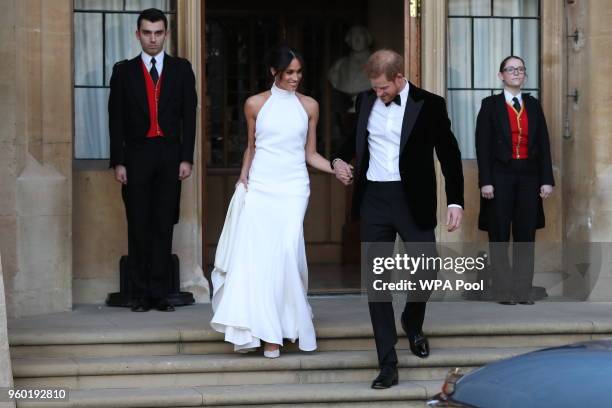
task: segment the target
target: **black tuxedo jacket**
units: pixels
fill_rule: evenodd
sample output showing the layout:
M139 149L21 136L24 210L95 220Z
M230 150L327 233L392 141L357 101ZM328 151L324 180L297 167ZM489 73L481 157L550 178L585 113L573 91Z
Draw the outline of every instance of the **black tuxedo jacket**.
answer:
M487 185L495 185L494 168L497 162L501 164L508 164L512 157L512 145L510 121L507 110L504 92L484 98L477 118L476 131L476 151L478 166L478 177L479 187ZM528 117L528 157L537 161L539 185L554 185L554 181L548 131L546 121L539 101L527 93L523 93L522 98ZM479 219L479 228L487 231L487 219L486 214L488 200L481 198L481 209ZM537 228L543 228L545 223L542 203L540 198L538 214Z
M150 124L149 111L141 56L115 63L110 83L110 95L108 104L110 137L110 166L125 165L125 148L143 143ZM193 162L196 117L197 95L195 89L195 78L191 65L187 60L165 54L162 75L162 81L158 109L158 122L167 140L174 143L181 143L181 161Z
M443 98L419 88L410 83L402 126L400 145L399 170L408 205L418 227L422 229L434 229L437 224L436 214L437 208L437 187L434 163L434 150L439 160L445 180L445 187L448 204L456 204L464 206L464 184L461 157L457 142L451 130L445 102ZM334 156L348 162L356 157L355 175L352 214L354 219L358 219L369 165L368 131L367 127L370 114L377 97L373 90L369 90L358 95L356 103L357 121L355 135L348 138L339 152Z

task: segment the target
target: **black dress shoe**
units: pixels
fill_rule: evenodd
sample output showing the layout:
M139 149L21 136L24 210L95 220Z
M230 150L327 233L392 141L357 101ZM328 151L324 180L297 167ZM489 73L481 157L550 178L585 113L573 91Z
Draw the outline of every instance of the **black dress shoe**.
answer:
M421 332L419 332L415 335L408 335L410 347L411 352L416 356L420 358L425 358L429 356L430 352L428 340L426 336Z
M132 312L146 312L150 310L150 306L148 302L144 299L135 299L133 303L131 309Z
M156 308L157 311L167 312L171 312L175 311L175 307L166 300L162 300L157 303Z
M420 358L424 358L428 357L430 352L428 340L421 330L415 334L411 334L411 331L408 330L407 325L402 314L401 322L402 328L406 334L408 338L411 352L415 355Z
M519 301L518 303L522 305L533 305L536 303L532 300L526 300L524 301Z
M374 380L371 387L374 389L386 389L398 384L398 372L397 367L392 367L384 366L381 370L378 376Z
M517 303L516 301L512 300L509 300L505 301L499 301L498 303L502 305L516 305Z

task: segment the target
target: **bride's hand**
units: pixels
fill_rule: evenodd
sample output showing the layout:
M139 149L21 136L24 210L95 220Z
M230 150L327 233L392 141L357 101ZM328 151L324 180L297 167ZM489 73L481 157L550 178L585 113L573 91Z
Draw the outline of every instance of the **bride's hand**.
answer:
M240 184L242 183L244 186L245 190L249 191L248 190L248 179L245 177L240 177L236 184L236 187Z

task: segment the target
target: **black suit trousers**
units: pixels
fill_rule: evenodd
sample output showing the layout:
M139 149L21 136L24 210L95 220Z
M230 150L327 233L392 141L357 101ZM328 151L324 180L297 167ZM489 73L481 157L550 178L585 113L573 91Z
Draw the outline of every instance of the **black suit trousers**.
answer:
M361 224L361 242L395 242L397 233L404 242L435 242L435 235L434 230L423 230L418 228L411 214L401 182L375 182L367 181L360 208ZM369 310L376 344L379 366L397 366L397 358L395 347L397 340L397 333L393 305L391 300L384 302L369 302ZM426 306L426 302L406 302L401 318L407 327L409 335L416 334L422 330Z
M496 163L493 168L494 188L494 197L490 204L488 226L491 260L493 271L492 282L497 300L529 300L534 272L534 245L538 211L539 181L537 161L526 159L524 160L511 160L508 164ZM509 242L511 234L514 244L512 250L512 265L509 258Z
M165 298L171 286L171 271L170 258L172 247L173 229L179 204L180 184L179 178L180 144L170 143L162 137L147 139L143 144L127 148L126 157L127 185L122 188L128 223L128 258L133 287L133 296L157 301Z

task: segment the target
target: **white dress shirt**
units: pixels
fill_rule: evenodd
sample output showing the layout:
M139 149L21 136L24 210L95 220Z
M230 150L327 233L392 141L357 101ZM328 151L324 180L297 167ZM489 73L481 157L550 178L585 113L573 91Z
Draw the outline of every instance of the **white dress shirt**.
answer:
M520 91L517 95L514 95L510 92L508 90L504 89L504 94L506 102L512 106L513 105L513 101L512 99L516 97L521 105L522 106L523 105L522 100L522 95Z
M368 146L370 154L370 158L368 170L366 176L367 180L372 181L400 181L399 164L401 134L404 115L409 89L409 84L407 79L405 85L399 94L401 102L401 105L391 102L388 107L377 97L369 117L367 128L369 133L368 138Z
M162 50L161 52L154 56L149 55L143 51L141 53L141 57L149 73L152 67L151 60L154 57L156 61L156 62L155 66L159 76L161 77L163 66L165 52Z

